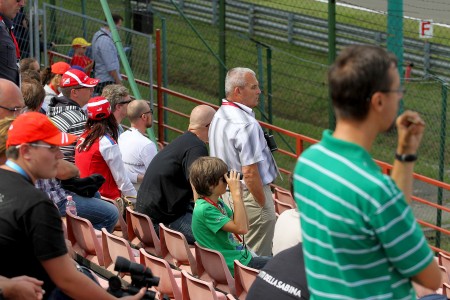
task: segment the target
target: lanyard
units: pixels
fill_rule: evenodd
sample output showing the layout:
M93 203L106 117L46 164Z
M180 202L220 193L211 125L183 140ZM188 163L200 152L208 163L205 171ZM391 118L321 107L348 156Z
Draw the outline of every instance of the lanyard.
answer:
M20 58L20 49L18 43L14 34L11 28L7 28L8 31L12 39L15 46L16 52L16 56L19 61ZM3 17L1 15L0 17L0 21L3 21Z
M230 106L238 108L244 111L245 113L245 110L233 102L232 101L228 101L226 102L222 102L222 106Z
M27 180L31 182L31 180L29 176L24 170L24 169L14 162L10 160L7 160L5 164L6 165L12 169L14 170L21 175Z
M222 203L216 203L209 198L208 197L204 197L200 199L202 199L204 200L218 209L222 214L227 215L225 209L222 205ZM233 234L238 241L242 243L242 240L240 236L234 233Z

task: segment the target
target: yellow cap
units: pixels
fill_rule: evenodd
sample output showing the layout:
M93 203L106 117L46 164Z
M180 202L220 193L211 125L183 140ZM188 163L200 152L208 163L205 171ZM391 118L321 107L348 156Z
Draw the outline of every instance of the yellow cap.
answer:
M88 43L85 39L81 37L76 37L78 38L74 38L72 42L72 46L77 46L86 47L91 45L91 43Z

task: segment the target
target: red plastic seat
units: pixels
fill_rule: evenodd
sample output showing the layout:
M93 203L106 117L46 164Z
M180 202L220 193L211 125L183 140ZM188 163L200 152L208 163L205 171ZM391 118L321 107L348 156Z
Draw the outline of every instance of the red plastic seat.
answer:
M249 290L259 273L259 270L243 265L240 261L234 259L234 276L236 292L236 296L241 300L245 300Z
M209 299L216 300L226 300L227 298L224 294L214 290L213 283L204 281L193 276L189 274L184 270L182 270L182 300L205 300Z
M160 240L155 231L151 219L147 215L136 212L131 209L131 207L126 207L126 214L127 228L129 240L132 244L143 248L148 252L158 256L162 255L161 251L161 247Z

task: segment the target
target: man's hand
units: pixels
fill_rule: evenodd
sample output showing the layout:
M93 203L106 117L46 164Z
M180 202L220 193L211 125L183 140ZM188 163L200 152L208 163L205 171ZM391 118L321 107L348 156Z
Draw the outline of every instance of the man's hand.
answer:
M15 277L10 280L4 281L2 280L0 284L3 290L3 294L6 299L19 299L17 300L25 299L23 300L30 299L42 299L45 292L42 288L43 282L34 278L26 276L22 276L18 277Z
M425 122L421 118L417 112L410 111L406 111L398 117L396 121L396 124L398 132L398 139L397 154L416 154L420 144L423 134L425 126Z

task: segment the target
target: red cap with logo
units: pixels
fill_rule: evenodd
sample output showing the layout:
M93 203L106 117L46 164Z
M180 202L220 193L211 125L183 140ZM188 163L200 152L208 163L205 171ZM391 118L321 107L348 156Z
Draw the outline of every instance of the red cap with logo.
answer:
M75 69L72 68L64 73L61 80L61 87L66 87L77 86L79 85L85 87L94 87L99 83L99 79L93 78L91 78L83 72L79 70Z
M69 145L75 142L77 138L77 135L68 134L60 131L51 121L46 115L36 112L29 112L20 115L13 121L7 133L8 137L6 143L6 147L14 146L38 141L42 141L49 144L59 146Z
M106 119L111 113L111 107L109 102L105 97L99 96L90 99L87 105L87 110L88 118L94 120L99 120Z

